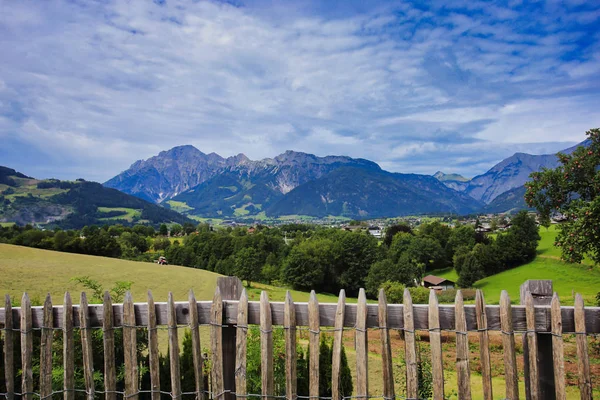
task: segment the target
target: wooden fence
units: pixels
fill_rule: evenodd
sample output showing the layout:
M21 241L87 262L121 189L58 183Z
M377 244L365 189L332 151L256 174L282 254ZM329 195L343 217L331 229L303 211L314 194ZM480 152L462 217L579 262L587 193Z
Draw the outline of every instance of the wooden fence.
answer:
M5 309L0 309L0 321L4 322L4 362L6 399L12 400L17 396L30 400L35 396L44 399L61 394L65 400L74 400L76 391L74 376L74 329L80 329L86 397L90 400L103 396L108 400L115 400L117 395L136 400L141 393L136 348L137 328L147 328L151 388L146 392L155 400L161 397L157 327L165 325L168 332L171 385L170 398L181 399L178 327L188 326L191 330L196 399L243 398L253 396L274 398L273 327L281 325L285 332L286 399L319 399L319 343L321 331L327 329L333 332L332 381L332 399L363 398L418 398L418 374L417 333L422 330L429 334L434 399L444 399L444 377L441 331L449 331L456 335L456 372L459 399L471 399L469 343L468 331L478 335L483 393L485 399L493 399L489 336L490 331L501 331L504 357L505 399L519 399L515 335L523 334L527 350L525 354L527 397L533 399L566 399L563 334L576 334L579 389L582 399L592 399L592 391L587 335L600 333L600 308L585 307L581 296L576 295L574 307L562 307L557 296L551 297L551 306L535 306L537 292L525 289L523 305L512 305L506 291L502 292L499 306L486 305L481 291L477 291L476 305L464 305L462 294L457 290L455 304L439 306L435 292L431 291L428 305L413 304L408 289L404 294L403 304L388 304L383 291L379 293L378 304L368 304L364 290L360 291L357 304L348 304L342 290L337 304L319 304L313 291L308 303L294 303L288 292L284 303L270 302L266 292L262 292L259 302L249 302L245 290L233 289L219 284L212 301L197 301L191 291L188 302L175 302L171 293L166 303L155 303L150 292L146 303L135 303L128 292L123 304L112 304L110 296L106 295L103 304L88 304L85 293L81 294L80 305L73 305L70 295L66 293L62 306L53 306L48 296L43 307L31 307L28 295L24 295L19 308L12 308L10 297L6 297ZM355 395L343 397L340 392L341 359L344 330L353 330L355 335L356 365ZM260 329L261 361L261 393L247 393L247 335L249 325L258 325ZM298 396L296 385L296 332L299 328L308 331L309 351L309 396ZM404 333L406 375L406 397L396 396L390 330L398 330ZM368 377L368 342L370 333L380 335L383 376L383 393L370 393ZM64 389L58 392L52 390L52 351L53 331L59 329L63 334ZM103 329L104 361L104 391L95 391L93 362L91 328ZM124 392L118 392L116 386L115 343L114 328L123 329L124 363ZM211 385L207 387L202 375L203 357L199 331L201 325L210 326ZM32 356L33 332L41 329L39 393L34 393ZM22 372L20 394L15 387L15 362L14 335L20 335ZM550 338L552 360L550 377L545 366L540 366L540 338ZM552 382L548 391L541 382L548 379ZM224 299L223 292L238 300Z

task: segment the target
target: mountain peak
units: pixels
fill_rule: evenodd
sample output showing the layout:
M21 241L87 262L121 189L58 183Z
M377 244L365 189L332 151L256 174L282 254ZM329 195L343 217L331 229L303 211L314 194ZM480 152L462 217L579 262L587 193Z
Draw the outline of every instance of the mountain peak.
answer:
M433 177L442 182L449 181L463 182L467 182L471 179L466 178L459 174L453 173L447 174L441 171L437 171L433 176Z

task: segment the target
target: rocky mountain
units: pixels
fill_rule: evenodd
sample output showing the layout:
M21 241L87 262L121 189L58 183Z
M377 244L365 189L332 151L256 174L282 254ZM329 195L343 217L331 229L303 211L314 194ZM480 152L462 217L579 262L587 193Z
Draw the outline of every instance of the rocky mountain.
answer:
M155 225L162 223L176 222L181 224L192 221L186 216L131 195L103 186L99 183L80 180L76 181L62 181L54 179L40 180L32 178L5 167L0 167L0 222L12 222L20 224L38 224L50 227L73 228L80 228L86 225L119 223L128 224L143 222Z
M425 175L392 173L381 170L369 170L353 167L344 167L336 170L322 178L309 182L294 189L267 210L267 215L274 216L296 214L323 217L331 215L355 218L375 218L428 213L453 213L464 214L473 212L482 207L481 203L465 195L448 188L432 176Z
M206 154L191 146L187 145L172 148L146 160L139 160L132 164L130 168L106 182L104 186L116 189L148 201L159 203L191 188L211 178L230 164L237 163L244 163L247 159L243 155L226 159L214 153Z
M521 187L529 180L529 175L544 168L555 168L558 164L558 159L555 154L539 155L534 155L523 153L515 153L514 155L498 163L485 173L477 176L470 180L467 185L462 191L477 200L482 201L487 204L491 203L498 196L513 189ZM569 154L575 150L578 146L586 146L589 141L585 141L577 145L564 150L561 152Z
M137 161L127 170L106 182L104 185L147 200L159 203L170 199L223 173L238 177L240 181L248 180L260 182L279 194L285 194L303 183L319 178L341 166L350 165L379 170L379 166L371 161L340 156L319 157L311 154L288 151L272 159L253 161L242 154L228 158L224 158L214 153L206 154L192 146L187 145L173 148L149 159ZM203 193L195 190L191 193Z
M468 185L469 179L462 176L458 174L446 174L438 170L433 176L438 180L448 187L460 192L464 191Z

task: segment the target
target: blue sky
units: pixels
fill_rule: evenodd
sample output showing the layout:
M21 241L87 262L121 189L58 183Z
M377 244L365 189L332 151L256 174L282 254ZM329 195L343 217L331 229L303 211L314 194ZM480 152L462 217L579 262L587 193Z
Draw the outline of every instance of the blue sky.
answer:
M516 151L538 154L554 152L584 140L586 130L600 125L600 3L583 1L519 2L441 1L437 2L313 1L180 1L0 0L0 163L38 177L78 178L105 181L136 161L177 145L191 144L203 151L228 156L242 152L253 159L272 157L288 149L321 155L334 154L371 159L390 171L434 174L438 170L475 176Z

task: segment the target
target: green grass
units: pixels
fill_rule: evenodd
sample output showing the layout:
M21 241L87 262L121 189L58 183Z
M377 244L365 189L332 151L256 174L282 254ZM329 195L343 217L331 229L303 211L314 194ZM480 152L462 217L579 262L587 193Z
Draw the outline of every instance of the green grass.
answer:
M586 305L595 305L595 296L600 290L600 267L592 265L584 259L584 264L573 264L560 261L561 249L554 246L557 229L556 225L552 225L547 229L541 226L540 231L541 240L538 245L538 255L532 262L477 281L474 286L483 290L487 302L491 304L498 304L501 291L507 290L513 303L519 303L519 286L528 279L548 279L553 281L553 288L558 294L564 305L573 305L573 293L580 293L583 297ZM439 276L457 282L458 276L453 268L430 271L432 275Z
M184 213L195 209L189 206L184 202L178 201L170 200L166 202L170 207L173 210L182 213Z
M580 293L587 305L594 305L596 292L600 291L600 268L586 265L571 264L550 258L537 257L534 261L519 267L511 269L483 279L476 282L474 286L483 290L488 304L498 304L501 290L507 290L513 303L519 303L519 286L528 279L552 280L554 289L562 300L563 305L572 305L573 301L572 293Z
M98 212L105 213L113 211L119 211L124 214L112 217L98 218L103 221L123 219L127 220L128 222L132 222L135 217L139 218L141 215L141 211L137 209L128 208L120 207L98 207Z
M28 292L32 299L43 300L46 294L50 293L55 304L61 304L65 291L69 291L77 298L77 294L84 289L71 279L75 277L87 276L101 283L104 288L110 289L116 281L133 281L132 294L135 301L144 302L147 297L147 290L152 290L155 301L166 301L170 290L177 301L187 301L189 289L193 289L198 300L211 300L213 296L219 274L203 270L177 266L162 266L152 263L137 262L110 258L58 252L4 244L0 244L0 274L4 277L0 282L0 293L8 294L19 300L24 292ZM271 301L284 301L286 289L267 285L255 284L248 289L251 300L259 300L260 290L266 290ZM309 293L290 291L295 302L308 301ZM337 297L324 294L318 296L320 302L337 302ZM355 302L355 299L348 299L348 302Z
M13 222L0 222L0 226L3 227L10 227L16 224Z

